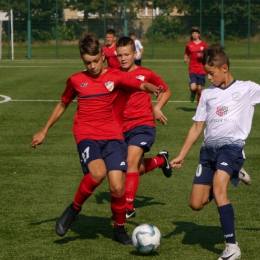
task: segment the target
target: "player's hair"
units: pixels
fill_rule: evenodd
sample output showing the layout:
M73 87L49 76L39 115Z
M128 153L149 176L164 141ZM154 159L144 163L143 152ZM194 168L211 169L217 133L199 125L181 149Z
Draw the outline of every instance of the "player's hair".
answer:
M225 64L229 67L230 65L229 59L225 52L224 51L224 47L219 44L213 44L206 49L203 55L202 64L205 65L207 64L208 65L212 67L213 66L220 67Z
M135 44L133 40L130 37L124 36L120 38L117 42L116 47L124 47L128 45L130 45L133 51L136 51Z
M108 29L106 32L106 34L111 34L115 36L116 34L115 30L113 29Z
M190 31L191 37L190 35L190 40L193 41L192 33L195 32L199 33L200 34L200 28L197 26L193 26ZM202 40L201 36L199 35L199 39Z
M80 53L81 56L85 54L90 54L88 55L94 56L100 53L101 53L101 48L100 44L98 40L94 34L84 34L80 39L78 43L78 45Z

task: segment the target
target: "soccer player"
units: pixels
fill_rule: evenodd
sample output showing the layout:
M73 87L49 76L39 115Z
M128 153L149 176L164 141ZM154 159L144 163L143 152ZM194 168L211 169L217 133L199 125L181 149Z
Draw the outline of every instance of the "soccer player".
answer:
M244 158L243 147L251 129L254 110L254 105L260 103L260 85L250 81L240 81L235 79L232 75L229 69L229 59L222 46L218 44L214 44L206 49L203 58L203 63L204 67L212 86L202 91L202 96L195 115L193 118L194 122L188 133L186 139L178 156L171 161L171 166L176 169L181 168L185 158L193 145L196 142L204 128L204 123L206 123L206 127L204 131L204 140L200 152L200 159L194 179L190 200L190 207L194 210L200 211L209 201L210 192L213 188L214 199L217 205L224 237L226 242L226 248L218 260L228 259L231 260L240 259L241 252L236 241L234 219L234 211L227 193L228 184L230 180L234 185L238 185L238 173L244 162Z
M190 102L194 102L196 94L197 94L197 102L199 102L201 94L202 88L205 84L205 76L206 74L202 64L202 59L204 51L207 47L206 43L202 41L200 34L200 28L196 26L193 26L190 31L191 35L190 40L186 45L184 57L184 63L188 63L188 59L189 61L189 77L190 93L191 91L190 98Z
M56 233L60 236L64 236L81 210L83 203L90 197L93 192L102 182L106 176L108 176L111 199L111 208L114 219L114 227L113 231L115 240L125 245L132 244L132 240L128 235L124 226L126 218L126 201L123 184L124 174L127 168L126 158L127 148L123 140L123 136L115 122L112 110L113 103L115 98L114 90L120 85L125 87L126 90L130 87L140 90L148 91L155 94L159 99L162 91L161 88L134 78L129 74L119 70L110 68L104 69L103 64L105 57L101 50L100 43L94 35L90 34L85 34L79 41L79 48L81 57L87 70L73 75L67 80L66 88L62 95L61 100L56 106L43 129L34 135L30 146L35 147L42 143L49 129L61 116L65 111L71 102L77 97L78 101L77 110L74 119L73 131L77 147L84 176L78 188L73 201L66 209L56 223Z
M167 124L167 119L161 110L171 96L171 92L162 78L149 69L138 66L133 62L137 54L135 47L134 41L129 37L124 36L119 39L117 43L117 55L121 66L121 70L126 72L137 79L149 82L157 86L162 86L164 90L161 98L153 108L150 94L140 91L131 93L127 98L125 107L123 111L123 120L121 129L123 130L124 138L128 148L127 160L128 166L125 176L125 190L127 205L126 218L135 217L134 200L139 185L140 175L148 172L157 167L161 167L165 176L169 178L172 174L172 170L168 162L168 152L164 150L160 151L156 157L144 159L143 157L144 153L150 151L155 139L156 132L155 119L165 125ZM119 103L119 107L122 107L123 98L122 95L116 99L116 104ZM117 105L114 106L115 113L120 113Z
M102 47L102 50L105 54L105 59L107 62L108 67L112 68L116 68L118 69L121 67L117 58L116 47L116 35L115 30L112 29L108 29L106 32L106 45Z
M135 45L136 55L134 59L134 63L139 66L141 66L142 54L143 56L144 49L140 41L140 40L137 39L135 33L131 32L129 35L130 38L134 41Z

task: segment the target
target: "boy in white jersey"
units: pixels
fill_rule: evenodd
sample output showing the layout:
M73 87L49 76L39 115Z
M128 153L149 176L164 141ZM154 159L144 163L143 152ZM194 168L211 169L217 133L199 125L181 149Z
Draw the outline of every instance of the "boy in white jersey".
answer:
M254 109L254 105L260 103L260 85L249 81L238 81L234 79L229 70L229 60L221 45L215 44L207 48L203 56L203 63L204 67L212 86L202 91L202 95L195 116L193 117L194 123L190 129L183 146L178 156L171 161L171 166L176 169L181 168L185 158L192 146L196 142L204 128L204 124L206 121L206 127L204 131L204 140L200 152L200 161L194 179L190 200L190 207L194 210L200 211L209 201L209 196L212 189L215 201L217 205L224 237L226 241L226 248L218 260L228 259L231 260L240 259L241 253L235 238L234 221L234 212L227 195L227 188L230 180L236 186L238 182L238 173L243 165L244 159L243 148L251 128Z

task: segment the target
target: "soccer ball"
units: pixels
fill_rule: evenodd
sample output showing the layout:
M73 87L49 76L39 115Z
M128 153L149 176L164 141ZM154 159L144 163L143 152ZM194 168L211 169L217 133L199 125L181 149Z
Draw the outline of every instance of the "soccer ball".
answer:
M156 250L161 243L162 239L161 234L158 228L152 224L145 223L140 225L135 228L132 234L132 238L133 244L140 253L147 254Z

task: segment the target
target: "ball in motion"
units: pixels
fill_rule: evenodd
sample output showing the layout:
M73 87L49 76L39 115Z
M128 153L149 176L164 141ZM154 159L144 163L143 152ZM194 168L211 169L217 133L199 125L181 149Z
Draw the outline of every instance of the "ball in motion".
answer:
M152 224L145 223L140 225L135 228L132 234L132 238L133 244L139 252L143 254L147 254L156 250L161 243L162 239L161 234L158 228Z

